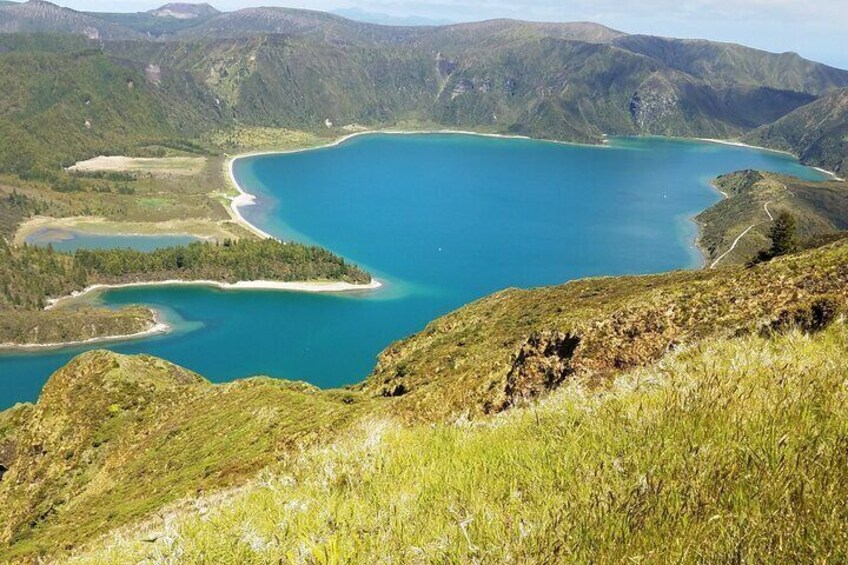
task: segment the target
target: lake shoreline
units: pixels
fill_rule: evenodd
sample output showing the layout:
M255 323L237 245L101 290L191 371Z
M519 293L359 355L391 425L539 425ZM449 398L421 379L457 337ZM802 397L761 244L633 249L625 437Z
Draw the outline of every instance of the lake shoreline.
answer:
M342 293L371 290L375 290L383 287L383 282L373 277L371 282L367 284L357 284L340 281L292 281L288 282L259 280L251 281L240 281L233 283L209 280L195 280L173 279L161 281L146 281L127 283L105 284L96 284L62 297L49 299L45 310L49 310L69 301L77 300L88 294L117 289L158 286L201 286L210 287L225 291L241 291L260 290L311 293Z
M76 340L65 342L45 343L47 344L33 343L24 344L12 343L0 343L0 351L10 352L11 351L39 351L55 349L61 349L94 344L133 341L143 339L159 335L163 335L170 332L173 328L163 320L157 310L149 309L153 314L153 325L146 329L132 334L114 335L88 338L83 340Z
M264 291L310 293L330 293L337 294L376 290L384 286L380 280L373 278L370 284L357 284L335 281L314 281L292 282L268 281L259 280L230 283L208 280L186 280L176 279L161 281L150 281L116 284L96 284L62 297L49 299L44 310L50 310L66 303L78 300L89 294L127 288L167 286L205 286L228 292L249 291ZM129 334L103 336L65 342L45 343L0 343L0 352L21 351L37 351L55 349L61 349L94 344L133 341L169 333L173 330L172 326L166 323L158 311L148 307L153 316L153 324L145 330Z
M603 134L604 142L599 145L534 138L529 136L478 132L463 130L387 130L367 130L350 133L325 144L294 149L258 151L236 155L228 158L225 165L230 182L237 192L237 196L231 198L230 210L235 221L261 238L275 238L244 218L239 207L256 205L257 197L244 189L237 180L234 171L235 162L242 159L271 155L286 155L337 147L354 138L371 135L463 135L492 138L547 142L560 144L593 147L610 147L607 134ZM768 152L786 155L791 157L803 165L798 156L788 151L747 144L739 141L711 138L668 137L668 139L696 141ZM710 259L705 248L701 244L702 226L695 218L713 206L690 215L689 220L695 225L696 231L692 243L702 257L698 269L708 269ZM837 174L819 167L804 165L829 176L832 180L843 181ZM717 188L711 180L710 188L726 199L730 196ZM651 136L631 136L638 139Z
M834 172L820 167L809 165L805 165L801 160L799 156L789 151L766 147L753 145L738 141L717 139L713 138L691 138L695 140L724 145L765 151L790 156L802 165L818 171L828 176L833 180L840 181L846 180L841 178Z
M288 155L337 147L354 138L372 135L398 135L402 136L425 135L455 135L542 142L566 145L571 145L591 147L609 147L605 134L603 144L591 144L534 138L522 135L502 134L447 129L437 130L400 130L384 129L382 130L366 130L350 133L324 144L293 149L258 151L239 154L228 158L225 163L226 175L238 194L231 198L229 210L234 220L242 226L261 238L266 239L278 239L247 220L240 211L240 207L256 205L257 197L243 188L236 178L233 167L238 160L271 155Z

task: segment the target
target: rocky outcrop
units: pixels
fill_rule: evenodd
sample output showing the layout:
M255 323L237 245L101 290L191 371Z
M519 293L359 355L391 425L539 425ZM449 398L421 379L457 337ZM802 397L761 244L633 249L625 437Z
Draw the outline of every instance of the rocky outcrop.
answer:
M670 119L679 113L679 101L678 94L671 83L658 75L653 75L634 93L630 100L629 109L632 120L640 132L661 132L667 129Z
M558 387L569 375L573 374L572 357L580 342L580 338L573 334L557 331L534 332L521 348L506 379L505 398L500 408L508 408L520 402L536 398Z

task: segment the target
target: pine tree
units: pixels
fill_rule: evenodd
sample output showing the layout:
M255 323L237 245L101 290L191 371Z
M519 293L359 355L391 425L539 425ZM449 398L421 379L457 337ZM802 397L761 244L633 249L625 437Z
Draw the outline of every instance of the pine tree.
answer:
M788 254L797 251L799 246L797 231L797 225L795 217L787 211L782 211L775 219L771 228L769 235L772 241L772 245L769 251L770 258L776 257Z

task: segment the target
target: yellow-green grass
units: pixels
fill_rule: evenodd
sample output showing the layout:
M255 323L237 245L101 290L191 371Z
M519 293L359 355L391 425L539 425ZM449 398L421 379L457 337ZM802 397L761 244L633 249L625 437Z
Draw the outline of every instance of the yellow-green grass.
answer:
M189 221L206 225L211 229L217 229L217 225L231 220L227 207L219 198L219 194L229 191L222 170L223 158L215 157L207 159L199 172L189 175L156 176L131 174L124 177L107 174L103 176L92 173L69 175L71 192L60 192L41 182L22 182L12 178L0 179L0 199L14 192L25 195L32 201L32 212L20 219L21 223L33 216L56 218L86 218L97 217L113 223L129 223L158 224L179 221ZM125 233L132 233L133 225L128 225Z
M267 127L236 126L236 127L215 131L205 136L204 141L229 152L287 150L305 148L325 144L331 137L323 137L313 132Z
M25 419L5 425L0 417L0 445L7 435L15 445L15 456L4 462L9 469L0 484L0 562L30 561L41 555L56 555L110 529L143 517L174 501L245 482L263 468L315 443L324 441L359 418L372 403L358 395L343 391L321 391L309 385L261 378L214 386L194 373L149 356L126 357L102 351L83 354L52 376L35 406L16 408L27 411Z
M579 381L569 384L541 403L479 422L405 428L374 419L329 447L315 448L284 462L245 489L211 506L203 501L144 530L127 530L74 560L78 563L344 563L759 562L844 562L848 557L848 369L843 361L848 353L848 329L841 322L812 337L795 332L772 340L758 337L711 341L624 376L604 393L589 392Z

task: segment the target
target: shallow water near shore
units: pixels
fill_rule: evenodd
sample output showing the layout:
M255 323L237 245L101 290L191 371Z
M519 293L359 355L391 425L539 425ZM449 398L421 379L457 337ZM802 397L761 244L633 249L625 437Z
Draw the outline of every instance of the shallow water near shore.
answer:
M378 291L333 295L264 291L225 292L203 287L150 287L113 290L94 298L111 307L138 303L156 306L176 329L174 333L134 342L98 345L123 353L149 353L183 365L217 382L261 374L308 381L324 388L359 382L372 369L378 353L392 342L423 328L431 319L501 288L548 285L586 276L632 274L700 267L702 259L694 244L696 231L690 217L720 200L708 181L720 174L748 167L822 180L826 176L783 154L704 142L662 139L613 139L607 147L575 146L538 141L441 134L403 135L375 134L354 138L336 147L237 160L233 172L245 190L257 196L257 205L241 208L242 214L259 228L279 237L321 245L369 269L387 285ZM0 408L34 399L51 373L85 348L0 355Z

